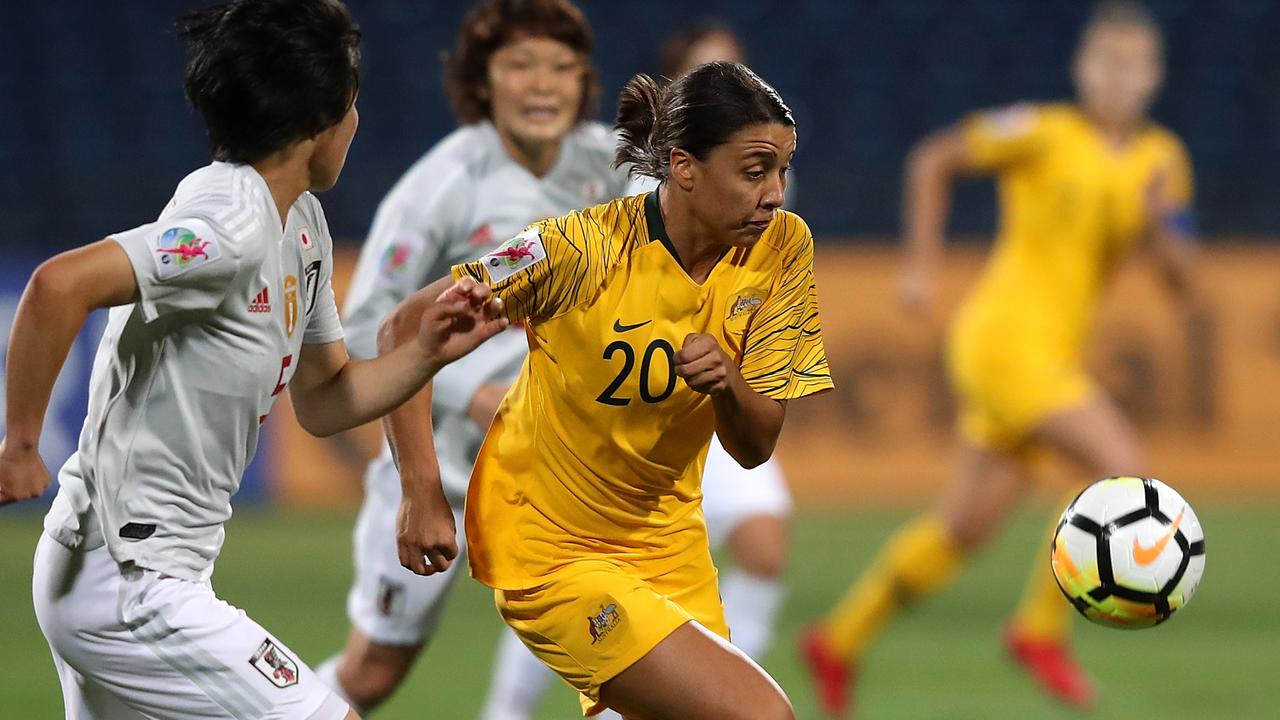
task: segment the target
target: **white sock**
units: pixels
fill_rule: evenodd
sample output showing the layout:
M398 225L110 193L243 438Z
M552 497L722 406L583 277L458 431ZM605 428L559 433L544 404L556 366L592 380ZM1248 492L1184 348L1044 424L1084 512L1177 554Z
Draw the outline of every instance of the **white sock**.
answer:
M481 720L527 720L532 718L541 698L555 674L534 656L512 631L504 631L500 637L494 672L485 704L480 716Z
M359 707L351 701L337 676L338 666L343 656L339 653L329 658L313 669L319 679L348 704L352 710L363 717L366 713L364 708Z
M606 709L594 717L600 720L623 720L621 715L610 709Z
M778 579L763 578L743 572L735 568L726 573L720 585L726 621L730 628L733 644L759 663L770 642L775 618L785 595L784 587Z

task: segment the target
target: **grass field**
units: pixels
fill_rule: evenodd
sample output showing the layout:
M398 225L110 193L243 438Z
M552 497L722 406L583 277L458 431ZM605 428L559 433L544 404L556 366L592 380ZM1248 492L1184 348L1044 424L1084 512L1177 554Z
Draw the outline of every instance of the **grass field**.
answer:
M1280 571L1271 550L1280 547L1280 506L1199 508L1208 539L1207 576L1191 607L1164 626L1147 631L1122 632L1078 624L1079 653L1103 684L1102 705L1090 718L1253 719L1280 717L1271 694L1280 688L1275 669L1280 666ZM1014 601L1029 560L1029 543L1038 542L1043 518L1026 514L947 592L902 619L875 648L861 675L859 718L1016 718L1023 720L1081 717L1043 699L1003 657L998 641L999 625ZM345 634L344 595L350 574L349 517L282 516L245 512L228 525L229 538L214 579L219 595L247 610L309 662L318 662L339 646ZM791 594L782 618L778 641L764 663L790 693L801 719L819 717L792 648L796 630L833 601L903 514L881 511L832 516L803 513L796 518ZM374 716L380 720L468 720L475 716L488 680L490 655L500 626L488 592L471 580L460 583L445 616L443 630L399 695ZM7 511L0 515L0 602L4 625L0 649L0 718L61 718L58 683L30 604L31 555L40 527L35 515ZM558 684L545 700L540 718L569 719L577 715L570 691Z

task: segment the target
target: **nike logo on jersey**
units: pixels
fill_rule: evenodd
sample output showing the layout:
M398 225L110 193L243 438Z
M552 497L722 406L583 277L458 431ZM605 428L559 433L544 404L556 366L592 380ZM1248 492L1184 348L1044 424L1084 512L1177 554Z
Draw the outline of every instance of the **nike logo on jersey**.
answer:
M626 325L622 324L620 320L615 320L613 328L616 333L622 333L639 328L652 322L652 320L648 320L636 324Z

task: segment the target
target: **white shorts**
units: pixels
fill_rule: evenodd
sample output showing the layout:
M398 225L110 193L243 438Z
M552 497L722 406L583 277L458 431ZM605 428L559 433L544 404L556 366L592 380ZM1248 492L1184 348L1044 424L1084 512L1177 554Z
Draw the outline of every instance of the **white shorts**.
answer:
M792 501L779 465L774 458L753 469L745 469L734 460L723 447L717 436L713 437L707 457L702 484L704 513L712 549L721 547L740 523L750 518L760 516L789 517L792 507Z
M47 535L41 535L34 562L33 597L37 620L51 648L62 688L67 720L174 720L194 718L234 718L238 720L343 720L349 709L291 650L238 609L218 599L208 583L178 579L149 570L117 564L105 546L90 550L70 550Z
M373 461L366 472L364 500L353 532L355 573L347 601L348 617L353 626L375 643L393 646L419 645L429 639L438 625L446 597L458 573L457 568L465 563L465 538L460 507L454 511L460 554L447 571L429 576L418 576L400 564L396 540L396 520L401 497L398 474L393 464Z

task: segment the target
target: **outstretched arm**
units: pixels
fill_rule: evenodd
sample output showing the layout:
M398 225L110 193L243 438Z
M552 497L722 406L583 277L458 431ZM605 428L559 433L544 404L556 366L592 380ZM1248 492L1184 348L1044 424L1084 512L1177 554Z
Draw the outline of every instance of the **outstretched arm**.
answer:
M48 487L50 477L38 454L40 436L53 386L74 341L89 313L96 309L131 303L138 298L138 286L128 256L117 242L106 240L60 254L42 264L33 274L24 292L14 319L8 349L6 372L6 436L0 443L0 504L37 497Z
M391 315L395 318L406 306L416 309L414 321L406 333L406 340L391 351L371 360L354 360L349 358L343 342L304 345L298 370L290 383L290 393L301 424L311 433L324 436L355 427L385 415L419 392L440 368L467 353L507 326L507 321L500 314L501 304L486 286L465 278L455 284L450 280L436 283L406 299Z
M397 518L397 546L402 565L419 575L428 575L446 570L457 556L456 529L452 512L442 487L432 434L431 388L429 384L385 417L383 423L401 477L402 499ZM425 324L433 306L453 281L444 277L411 296L383 320L378 336L379 357L390 357L415 341L418 326ZM489 288L465 277L456 284L471 292L489 296Z
M927 311L932 300L933 282L942 259L947 219L951 208L952 189L958 177L968 170L968 152L963 129L955 126L929 136L915 145L908 158L905 171L903 195L903 239L905 254L905 266L900 288L902 301L910 311Z

